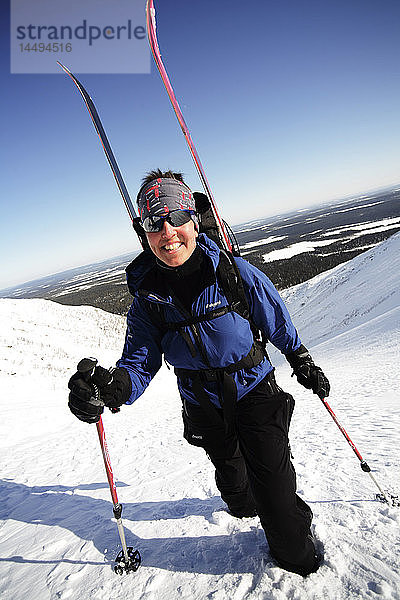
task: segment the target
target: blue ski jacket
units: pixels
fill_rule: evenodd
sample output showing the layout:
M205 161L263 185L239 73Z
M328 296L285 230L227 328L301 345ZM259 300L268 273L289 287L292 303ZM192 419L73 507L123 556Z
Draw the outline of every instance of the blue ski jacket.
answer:
M127 269L128 287L134 299L127 317L127 332L122 356L116 366L125 368L129 372L132 383L132 393L127 404L132 404L144 391L161 366L163 354L167 362L177 368L195 370L225 367L240 360L249 353L254 341L249 321L235 312L228 312L214 319L197 323L196 328L208 360L208 365L199 350L194 357L183 335L177 331L163 328L150 308L150 304L162 306L165 321L177 323L187 320L188 316L176 303L155 264L155 257L148 252L142 252ZM264 334L266 338L284 354L292 353L302 344L282 299L267 276L239 256L235 261L239 269L253 322ZM219 262L220 248L204 234L200 234L196 242L211 263L214 277L194 301L192 307L192 316L198 316L229 304L217 280L216 271ZM233 373L239 400L259 383L273 368L267 356L258 365L248 370L240 370ZM178 376L178 386L181 396L185 401L198 404L193 394L190 378ZM212 403L219 407L217 382L204 382L204 389ZM196 348L196 340L192 328L188 325L185 330Z

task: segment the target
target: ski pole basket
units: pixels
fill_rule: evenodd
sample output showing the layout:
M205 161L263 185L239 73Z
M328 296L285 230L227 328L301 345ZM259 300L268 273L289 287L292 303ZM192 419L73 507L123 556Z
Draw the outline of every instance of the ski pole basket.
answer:
M116 564L114 567L114 572L119 575L123 575L124 573L135 572L137 571L141 563L141 556L138 550L134 550L133 547L128 547L127 552L128 560L127 560L123 549L118 554L115 560Z

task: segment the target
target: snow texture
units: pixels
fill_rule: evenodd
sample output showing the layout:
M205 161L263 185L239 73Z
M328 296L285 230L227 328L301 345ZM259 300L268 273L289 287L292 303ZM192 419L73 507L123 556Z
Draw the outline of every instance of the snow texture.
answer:
M179 400L173 373L163 368L145 393L133 406L123 408L118 415L104 414L104 422L128 543L141 552L143 564L135 574L116 576L111 568L120 545L95 427L77 421L66 408L66 384L80 357L95 355L104 366L112 365L119 357L124 337L124 319L93 308L61 306L50 301L1 299L0 382L2 396L0 426L2 465L0 496L0 597L5 600L89 599L106 600L133 598L140 600L200 599L215 600L398 599L400 595L400 509L375 501L375 487L320 401L291 378L288 365L274 352L279 384L295 395L297 404L291 430L291 441L298 478L298 493L313 507L315 533L325 554L320 571L305 578L283 571L274 564L257 518L240 520L227 515L214 483L212 467L202 450L189 446L182 438ZM330 404L385 490L400 491L399 433L400 429L399 376L400 234L351 261L285 292L286 300L303 340L332 381Z

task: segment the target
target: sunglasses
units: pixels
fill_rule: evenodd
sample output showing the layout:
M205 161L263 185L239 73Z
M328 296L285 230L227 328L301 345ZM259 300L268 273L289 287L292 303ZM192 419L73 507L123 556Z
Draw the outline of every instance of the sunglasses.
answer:
M195 214L195 212L191 210L173 210L164 216L154 215L145 217L142 222L142 226L145 232L150 233L160 232L162 230L165 220L173 227L179 227L189 222L192 214Z

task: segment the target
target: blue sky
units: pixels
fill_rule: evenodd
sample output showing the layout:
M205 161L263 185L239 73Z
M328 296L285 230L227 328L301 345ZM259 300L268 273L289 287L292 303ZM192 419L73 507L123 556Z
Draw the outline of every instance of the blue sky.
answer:
M400 183L400 5L399 1L339 0L332 2L288 0L247 3L237 0L190 2L183 0L156 0L158 35L163 58L222 215L233 224ZM2 92L0 96L2 137L1 224L0 239L2 262L0 288L139 248L86 109L72 82L64 75L11 75L9 63L9 15L6 3L2 3L1 60ZM145 172L158 166L183 171L193 189L202 189L158 72L153 65L151 75L78 75L95 102L133 199ZM58 57L69 65L66 55Z

